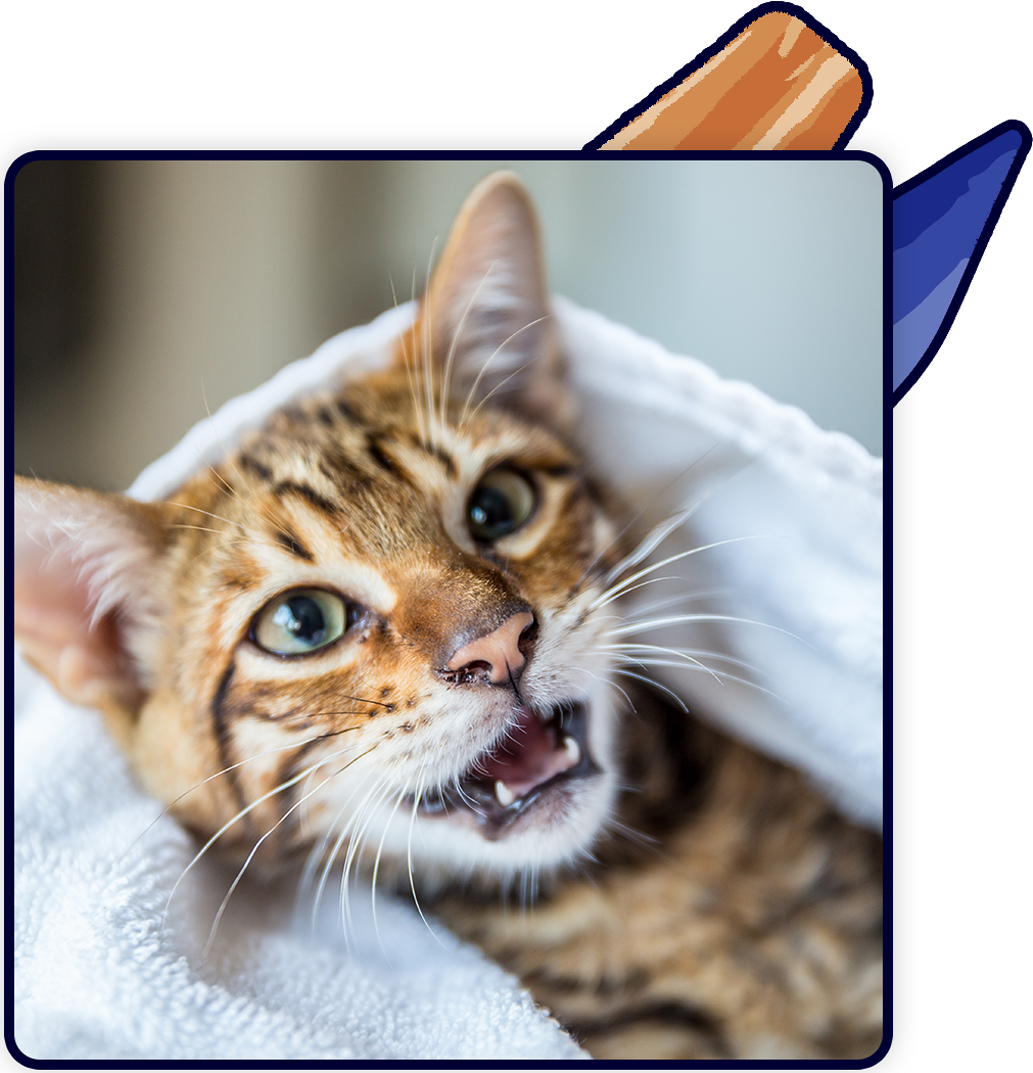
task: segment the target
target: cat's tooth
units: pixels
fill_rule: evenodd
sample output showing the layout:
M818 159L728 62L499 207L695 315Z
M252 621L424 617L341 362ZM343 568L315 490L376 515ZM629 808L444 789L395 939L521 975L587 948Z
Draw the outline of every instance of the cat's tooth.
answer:
M497 780L494 787L496 798L503 807L507 807L515 801L516 796L510 788L501 780Z
M571 766L574 766L581 761L581 751L577 742L570 734L564 737L562 744L564 750L571 762Z

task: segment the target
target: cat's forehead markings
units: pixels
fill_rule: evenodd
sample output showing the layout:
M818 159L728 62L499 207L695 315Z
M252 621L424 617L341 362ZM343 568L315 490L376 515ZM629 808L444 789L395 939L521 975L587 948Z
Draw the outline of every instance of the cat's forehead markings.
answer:
M439 442L428 442L418 437L413 437L411 441L418 449L435 459L442 465L447 475L454 478L458 475L458 469L454 456Z
M439 424L433 428L432 435L426 436L411 431L398 437L394 446L398 456L414 476L438 480L443 476L449 483L473 481L487 467L507 457L524 455L535 439L535 434L526 429L513 429L492 424L478 424L473 427L456 424Z
M320 489L299 482L284 481L236 498L232 507L227 503L221 537L204 536L209 553L204 560L213 569L213 586L230 594L247 594L248 603L267 600L282 590L307 586L333 588L352 599L386 614L397 604L397 593L378 566L384 564L390 545L379 536L393 525L390 518L333 494L333 489Z
M267 543L252 547L252 583L250 587L251 599L261 602L289 588L309 587L334 589L346 597L383 614L390 614L399 599L397 588L390 581L387 572L379 570L361 551L350 551L339 543L311 540L308 546L314 551L312 562L301 560L286 550L277 541L271 540Z
M275 523L272 534L277 543L281 546L291 555L306 562L313 562L315 557L292 527L285 523Z

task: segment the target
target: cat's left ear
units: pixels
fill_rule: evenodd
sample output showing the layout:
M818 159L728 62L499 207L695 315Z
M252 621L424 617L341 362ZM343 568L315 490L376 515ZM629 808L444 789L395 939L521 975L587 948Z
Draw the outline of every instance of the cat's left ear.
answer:
M147 684L134 644L142 630L157 621L161 571L159 564L166 523L164 505L143 503L126 498L16 476L15 480L14 601L15 636L25 655L70 701L108 711L135 712L146 692Z
M410 344L410 354L428 346L439 369L447 375L452 397L478 401L490 395L493 402L561 431L572 421L573 405L545 282L537 220L526 189L515 174L500 171L487 177L472 191L458 214L421 306Z

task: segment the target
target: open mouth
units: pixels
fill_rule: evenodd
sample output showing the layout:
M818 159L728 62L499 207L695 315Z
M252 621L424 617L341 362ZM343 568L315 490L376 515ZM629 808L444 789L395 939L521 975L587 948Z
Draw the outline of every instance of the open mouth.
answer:
M474 819L485 837L495 840L519 817L524 815L562 785L600 772L586 748L587 709L582 702L568 702L542 714L523 704L518 708L516 721L508 727L505 737L492 749L478 758L457 783L427 792L420 800L419 811L426 815L465 813Z

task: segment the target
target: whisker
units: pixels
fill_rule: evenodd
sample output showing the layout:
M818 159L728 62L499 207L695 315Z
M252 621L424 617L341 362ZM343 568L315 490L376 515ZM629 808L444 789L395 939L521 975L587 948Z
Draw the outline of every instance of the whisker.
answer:
M172 501L166 501L171 506L178 507L182 509L191 510L205 515L216 520L222 521L229 525L236 527L249 536L256 537L261 537L262 534L257 530L248 527L241 523L190 504L183 503Z
M222 459L233 471L241 485L246 486L247 483L237 466L234 457L234 453L228 450L217 427L208 402L203 378L200 384L204 406L210 425L222 452ZM195 452L200 460L205 463L215 478L220 482L231 497L237 495L236 491L211 463L204 459L199 452ZM263 508L260 515L268 522L275 525L275 519Z
M628 531L659 498L718 448L716 442L685 468L674 476L653 495L650 499L624 526L590 563L583 573L578 583L579 588L596 564ZM682 525L691 515L690 508L682 508L672 515L653 526L640 543L622 561L624 570L635 563L628 563L627 559L634 555L641 543L650 540L653 533L675 519L680 519L676 525ZM705 496L696 503L697 507L707 500ZM668 533L678 526L672 525Z
M187 529L219 534L222 531L210 527L188 524L190 523L175 523L168 528L185 530Z
M352 927L351 920L350 897L348 891L348 875L354 866L357 880L358 868L365 853L371 825L380 807L389 794L388 778L385 774L380 781L380 785L384 787L374 801L372 792L368 795L361 808L356 812L356 820L361 820L361 826L357 825L355 837L351 841L346 855L342 878L342 909L344 913L344 927L349 934Z
M378 773L370 785L368 781L358 784L348 798L348 805L359 796L359 804L353 810L342 828L323 874L321 890L329 878L329 871L335 861L345 841L351 835L345 855L340 894L342 921L346 930L350 927L350 908L348 890L348 877L358 848L357 844L364 820L364 810L368 809L370 801L387 785L388 777L387 773Z
M436 441L436 428L434 422L433 384L432 370L433 350L432 352L433 331L431 303L424 301L421 308L422 320L424 331L423 363L424 367L424 389L428 427L428 442L433 446ZM426 278L429 282L433 276L431 271L434 257L434 250L437 243L437 237L432 244L428 262Z
M678 511L652 528L635 549L610 571L606 581L640 562L668 535L687 521L708 501L732 481L754 466L761 456L747 459L721 480L708 488L693 504ZM598 561L626 533L651 505L719 447L715 443L683 470L677 474L660 489L593 560L582 574L578 586L582 585ZM662 533L660 540L653 540L658 531ZM648 544L648 549L643 552L642 547Z
M250 864L264 842L309 798L330 781L358 760L372 752L376 745L325 778L322 782L298 799L280 818L276 823L257 840L230 885L218 908L205 946L202 952L202 958L206 958L213 944L221 921L230 899Z
M487 268L483 274L468 302L453 334L446 360L442 379L440 419L442 425L446 424L446 409L449 396L452 368L461 335L471 311L482 288L498 262L494 260Z
M682 655L703 656L740 667L758 673L763 673L759 667L749 662L720 651L694 648L668 648L642 643L643 644L623 642L607 646L613 650L672 652Z
M728 596L730 589L721 589L699 590L691 592L679 592L665 598L643 605L634 604L634 614L639 615L654 614L659 611L669 607L683 603ZM670 577L662 580L686 580L679 577Z
M403 363L413 405L413 411L419 433L421 439L427 439L427 434L422 423L422 414L419 401L417 382L416 360L415 353L417 345L414 333L411 328L401 333L400 340L403 356ZM394 306L398 309L398 303L393 278L389 272L389 278ZM416 268L413 267L412 300L415 301L415 276ZM412 338L413 354L409 353L408 341Z
M631 671L623 667L615 668L614 673L633 678L659 689L669 694L686 715L690 712L681 697L672 690L666 686L652 678Z
M641 622L630 623L612 630L611 633L615 636L625 635L669 625L693 622L724 621L759 626L782 633L807 646L813 648L807 641L792 632L765 622L734 616L705 613L690 613Z
M699 545L676 554L640 570L607 589L590 605L590 609L594 609L611 596L624 591L628 585L671 563L678 561L707 550L735 543L762 538L746 536L729 538L704 545Z
M332 850L326 858L325 863L317 890L313 908L313 923L327 885L332 868L352 826L357 822L361 810L356 810L345 822L335 842ZM328 842L333 830L350 803L363 788L363 783L358 783L344 802L326 836L325 842ZM381 776L377 784L383 782L385 777ZM341 897L343 910L344 893Z
M697 659L677 650L648 645L632 645L603 645L599 647L604 650L616 650L630 653L634 650L652 651L677 656L696 668L710 673L716 680L720 681L717 673ZM644 660L636 659L635 662L644 665ZM670 665L681 666L675 661L670 661Z
M737 682L785 703L784 697L751 680L723 671L715 671L710 668L704 667L697 668L671 660L647 659L636 659L632 661L635 665L644 668L648 666L668 667L691 670L704 670L719 679L719 684L723 685L725 681ZM660 684L654 681L655 686Z
M166 912L176 891L186 876L214 843L231 827L266 801L301 781L311 771L325 763L334 756L343 755L347 750L343 749L321 760L288 780L283 781L248 805L240 810L211 837L183 870L170 892L166 902Z
M222 456L233 469L239 479L244 483L241 474L234 464L231 453L227 450L216 424L208 402L204 382L202 378L200 385L204 407L211 427L222 452ZM233 489L208 461L204 460L213 474L219 479L230 494L235 494ZM198 452L199 459L203 456Z
M381 940L376 913L376 886L384 843L386 839L391 821L404 800L405 792L402 788L398 793L397 801L384 822L382 835L376 851L371 878L371 907L374 929L381 947L382 952L387 956L387 952Z
M312 742L330 738L357 728L343 728L338 730L316 735L287 745L263 751L222 769L200 781L173 799L133 840L120 856L119 860L123 859L136 843L148 833L154 825L171 812L176 805L185 798L213 780L263 757L297 749ZM340 712L328 714L365 714Z
M686 579L679 576L668 575L657 578L651 578L640 582L628 588L615 587L600 594L596 601L589 605L588 612L593 612L601 609L632 592L649 585L674 581L686 581ZM683 598L680 594L672 599L673 603L679 602Z
M415 781L417 789L414 793L407 838L407 870L410 889L415 907L421 919L429 932L440 945L445 946L436 930L432 928L423 911L416 888L412 854L412 840L418 814L419 805L426 787L426 764L422 766Z
M653 528L634 550L627 555L609 571L604 580L604 584L610 584L626 570L642 561L674 531L690 519L704 500L700 500L688 507L684 508Z
M466 426L468 420L472 421L477 412L492 395L501 387L531 365L536 360L534 358L522 365L494 387L488 393L477 405L469 416L470 404L476 396L477 388L481 386L481 382L490 365L502 351L506 344L511 342L522 332L551 317L552 313L546 313L544 317L540 317L517 328L515 332L505 338L489 356L475 377L459 415L459 428Z

